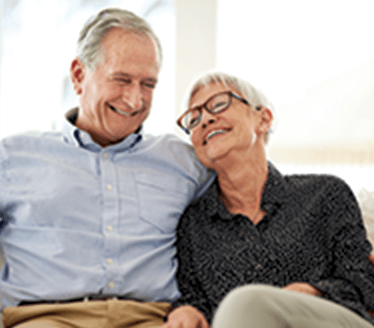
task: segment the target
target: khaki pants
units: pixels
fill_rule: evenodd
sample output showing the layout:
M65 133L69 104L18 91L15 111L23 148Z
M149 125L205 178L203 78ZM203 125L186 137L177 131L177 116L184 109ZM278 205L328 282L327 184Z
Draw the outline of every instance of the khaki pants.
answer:
M215 314L212 327L215 328L311 328L374 328L369 322L350 310L337 304L319 297L313 296L269 286L255 285L248 285L234 290L225 297Z
M101 301L96 300L85 302L75 302L63 304L51 304L27 305L16 307L9 307L4 309L3 316L4 327L25 328L65 328L69 327L84 328L113 328L117 327L136 328L153 328L158 327L163 323L163 319L166 314L171 308L170 303L147 303L125 300L109 300Z

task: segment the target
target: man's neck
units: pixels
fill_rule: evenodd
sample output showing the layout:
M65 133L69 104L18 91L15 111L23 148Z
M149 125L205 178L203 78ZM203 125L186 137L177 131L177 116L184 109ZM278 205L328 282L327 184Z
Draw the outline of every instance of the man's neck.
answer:
M76 114L75 126L81 130L84 131L89 134L92 140L99 145L104 148L113 145L117 144L123 141L127 136L122 137L124 138L113 140L111 139L102 132L104 131L98 131L95 127L95 126L91 124L87 124L88 120L87 119L83 119L81 113L80 115L79 110Z

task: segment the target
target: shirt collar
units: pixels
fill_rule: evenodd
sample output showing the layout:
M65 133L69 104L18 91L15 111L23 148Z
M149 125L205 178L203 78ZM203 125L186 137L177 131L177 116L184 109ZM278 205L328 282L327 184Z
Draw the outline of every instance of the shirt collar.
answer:
M220 188L219 189L218 179L216 178L212 184L202 196L204 210L208 216L212 217L216 216L224 220L230 220L233 218L233 214L229 212L221 200L219 196L219 192Z
M271 162L268 162L268 175L267 179L262 196L261 203L261 208L268 213L272 212L272 211L281 206L285 199L287 190L285 177L279 172Z
M268 162L268 174L261 200L261 208L269 214L281 206L284 201L286 190L286 182L283 176L275 167L272 163ZM219 196L219 186L217 178L202 196L204 207L204 209L210 217L218 215L222 220L231 220L235 216L227 210Z
M104 149L101 146L94 142L88 133L78 128L74 125L77 119L78 115L78 108L74 108L65 113L65 118L62 125L62 132L64 136L64 140L68 143L72 143L77 147L81 147L89 150L98 152ZM130 149L134 147L142 140L143 136L143 127L141 126L132 134L128 136L122 141L117 144L105 147L106 151L112 149L116 151Z

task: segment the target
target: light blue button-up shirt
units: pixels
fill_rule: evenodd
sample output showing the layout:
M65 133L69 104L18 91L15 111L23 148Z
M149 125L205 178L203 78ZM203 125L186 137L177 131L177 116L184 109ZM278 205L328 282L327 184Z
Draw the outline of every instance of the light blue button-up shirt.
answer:
M179 217L184 209L197 193L205 188L211 175L196 158L190 145L171 135L156 137L140 133L131 135L119 144L103 148L93 142L88 134L78 129L66 121L63 131L13 136L0 141L0 240L6 259L2 269L0 287L3 307L17 305L21 301L56 300L73 299L97 294L122 296L131 299L149 301L169 301L178 297L179 293L174 276L177 264L174 255L175 230Z

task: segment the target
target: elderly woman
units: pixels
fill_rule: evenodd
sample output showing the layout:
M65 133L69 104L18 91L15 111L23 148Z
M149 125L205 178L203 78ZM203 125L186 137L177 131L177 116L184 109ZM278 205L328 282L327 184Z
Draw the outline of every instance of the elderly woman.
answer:
M189 108L177 122L189 134L197 155L202 163L217 172L217 179L203 195L189 206L181 218L177 232L177 257L179 261L177 276L182 296L174 302L174 308L163 327L207 327L213 319L213 327L296 327L300 328L349 327L373 327L374 320L367 312L374 309L374 270L368 260L371 247L367 239L357 202L348 186L336 177L324 175L298 175L284 176L267 160L265 148L273 119L272 106L263 95L246 81L221 73L209 73L195 82L189 97Z

